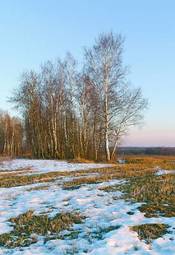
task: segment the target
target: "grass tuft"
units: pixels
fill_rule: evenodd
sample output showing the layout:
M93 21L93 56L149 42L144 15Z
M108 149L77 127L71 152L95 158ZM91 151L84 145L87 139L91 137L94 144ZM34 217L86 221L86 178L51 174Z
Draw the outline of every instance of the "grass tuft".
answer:
M54 239L59 238L59 233L64 230L69 230L73 224L80 224L84 218L78 213L59 213L52 218L48 217L48 215L35 215L33 211L29 211L23 214L22 214L15 218L11 218L10 221L14 228L10 233L5 233L0 235L0 246L4 246L7 248L22 247L27 246L38 241L38 235L42 236L46 239Z
M165 224L141 224L143 225L134 226L131 228L132 230L137 232L139 239L147 241L145 242L149 244L152 242L152 241L161 237L167 233L169 232L168 229L169 226Z

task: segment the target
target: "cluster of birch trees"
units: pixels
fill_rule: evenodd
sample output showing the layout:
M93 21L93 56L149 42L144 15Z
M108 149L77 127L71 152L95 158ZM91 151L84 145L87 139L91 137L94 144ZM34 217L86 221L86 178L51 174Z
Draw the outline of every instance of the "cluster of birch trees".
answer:
M8 113L0 112L0 154L8 156L20 156L23 152L23 128L21 120L17 118L13 117L11 117Z
M71 158L82 158L98 160L106 158L107 162L115 157L115 152L122 136L126 134L131 126L137 125L142 119L143 115L143 111L146 107L147 103L143 97L140 88L133 89L127 81L127 70L123 64L123 38L119 35L110 33L106 34L101 34L95 41L93 46L84 50L83 63L80 67L70 53L66 55L65 59L45 63L38 72L33 71L25 72L21 79L21 83L10 100L18 107L22 114L23 130L23 142L27 151L31 151L32 156L38 158L56 158L60 159Z

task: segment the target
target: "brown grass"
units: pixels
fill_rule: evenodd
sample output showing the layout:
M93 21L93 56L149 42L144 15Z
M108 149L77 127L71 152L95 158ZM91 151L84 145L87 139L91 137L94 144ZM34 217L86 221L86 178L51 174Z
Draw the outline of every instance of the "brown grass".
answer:
M95 161L94 160L90 160L82 158L76 158L68 160L69 163L94 163Z
M15 218L12 218L9 220L11 224L13 224L14 229L11 232L2 234L0 236L0 246L4 246L8 248L11 248L28 246L33 243L37 243L37 235L43 236L46 240L59 238L58 234L64 230L69 230L73 224L81 224L84 218L78 213L59 213L52 218L48 217L48 215L35 215L32 210L22 214Z
M6 175L0 174L0 187L12 187L31 184L36 183L47 182L51 182L57 178L64 177L77 177L72 180L64 183L64 188L70 188L74 186L78 186L84 184L97 183L105 181L109 181L113 179L117 179L134 177L148 175L154 173L157 167L164 169L175 169L175 157L158 157L160 156L150 157L145 156L143 157L139 156L135 157L126 157L127 163L125 164L116 164L115 166L102 168L96 168L87 170L71 171L70 172L66 171L53 172L31 175L18 175L18 170L15 172L7 173ZM28 173L29 169L19 169L19 174L21 170L25 172L23 173ZM96 176L92 176L95 172Z

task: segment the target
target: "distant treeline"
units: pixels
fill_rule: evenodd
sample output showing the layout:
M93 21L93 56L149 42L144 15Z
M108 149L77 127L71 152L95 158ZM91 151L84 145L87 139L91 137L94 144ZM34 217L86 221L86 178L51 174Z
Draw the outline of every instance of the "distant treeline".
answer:
M26 72L22 75L20 85L15 91L10 101L18 108L22 116L21 120L12 118L7 114L2 113L0 125L0 143L1 153L14 156L23 153L28 153L36 158L57 158L61 159L70 158L83 158L97 160L105 159L109 161L115 157L115 152L121 137L125 135L130 127L139 124L143 116L143 111L147 105L147 101L142 97L141 88L133 89L127 79L127 70L123 63L122 55L123 51L123 40L121 36L110 33L100 35L91 48L84 50L82 66L77 65L77 61L68 53L64 60L59 59L54 62L49 61L41 66L39 72L31 71Z
M121 147L119 148L118 149L118 153L121 155L152 155L175 155L175 147Z

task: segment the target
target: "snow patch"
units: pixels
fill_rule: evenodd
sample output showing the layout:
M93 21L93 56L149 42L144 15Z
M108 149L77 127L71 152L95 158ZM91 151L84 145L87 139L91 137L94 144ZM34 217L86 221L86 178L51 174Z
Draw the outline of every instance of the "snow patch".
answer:
M154 174L158 176L160 175L171 174L175 174L175 170L166 170L160 169Z
M0 166L0 171L13 171L23 169L30 169L37 172L42 173L46 173L52 171L69 171L86 170L94 168L100 168L114 166L111 164L89 163L68 163L67 161L51 160L40 160L20 159L14 159L16 160L4 161Z

